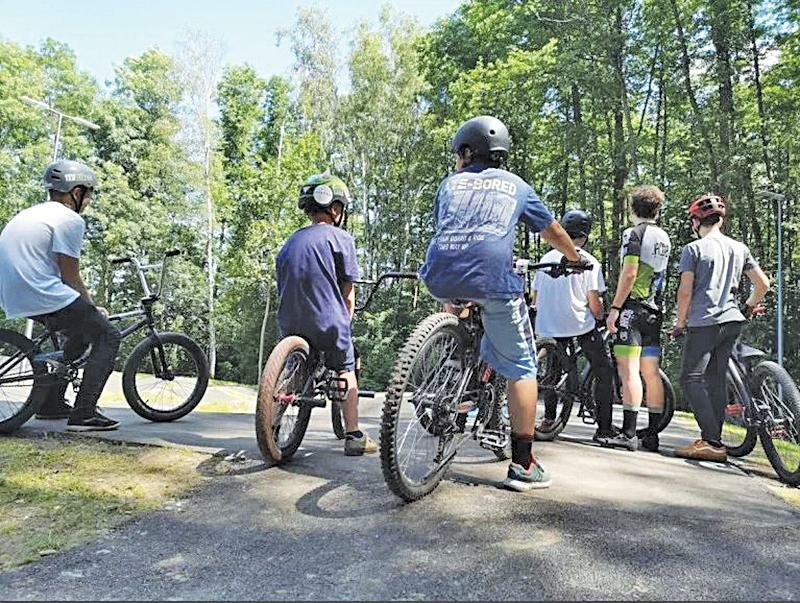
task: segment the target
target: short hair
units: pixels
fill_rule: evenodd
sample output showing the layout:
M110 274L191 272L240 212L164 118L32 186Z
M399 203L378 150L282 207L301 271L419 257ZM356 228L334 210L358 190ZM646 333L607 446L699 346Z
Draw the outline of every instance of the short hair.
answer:
M658 187L651 185L641 185L634 188L630 193L630 205L635 215L641 218L648 219L652 219L656 217L661 206L665 200L664 194Z
M68 192L64 192L58 191L54 189L49 189L49 200L59 202L70 195Z
M699 220L699 226L711 226L715 225L723 220L723 216L719 214L714 214L705 217Z

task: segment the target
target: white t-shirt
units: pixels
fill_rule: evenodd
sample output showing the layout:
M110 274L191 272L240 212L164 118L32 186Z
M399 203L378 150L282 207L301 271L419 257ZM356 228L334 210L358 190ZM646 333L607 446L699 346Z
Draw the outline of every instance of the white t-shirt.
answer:
M75 212L60 203L48 201L23 210L9 221L0 234L0 303L8 319L46 314L63 309L79 297L78 292L62 282L61 275L56 259L58 253L79 259L85 230L84 220Z
M587 296L589 291L605 292L606 288L600 265L596 258L584 250L579 249L580 256L592 263L593 268L582 273L564 277L552 278L543 270L536 271L532 287L537 294L536 301L537 308L535 330L537 335L545 337L572 337L588 333L595 325L595 319L589 307ZM563 256L559 251L551 250L541 258L540 262L560 262Z

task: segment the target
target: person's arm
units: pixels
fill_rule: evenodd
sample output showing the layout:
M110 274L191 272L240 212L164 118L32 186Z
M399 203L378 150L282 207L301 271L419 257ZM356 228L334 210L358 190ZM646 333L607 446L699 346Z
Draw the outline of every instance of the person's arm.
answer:
M603 304L599 292L595 290L591 290L587 292L587 300L589 308L595 318L599 320L603 318L604 312Z
M619 317L620 310L630 294L638 274L638 262L624 262L618 280L615 294L612 300L606 323L606 327L611 334L615 334L618 330L616 324Z
M93 300L81 278L78 259L58 252L56 255L58 267L59 267L62 281L70 287L77 291L80 295L90 303L94 304Z
M532 290L530 294L530 301L529 305L532 307L536 307L537 296L538 294L536 290Z
M750 295L745 302L751 309L754 308L763 300L770 288L769 279L759 266L756 265L745 273L754 285Z
M680 282L677 293L677 303L675 325L673 329L673 334L676 335L683 331L686 327L693 294L693 289L695 274L690 271L685 271L681 273Z
M570 262L577 262L581 259L574 243L558 221L553 220L550 224L539 232L541 238L547 242L555 249L563 254Z
M356 296L354 283L349 281L342 283L341 287L341 291L344 298L346 307L351 318L353 317L355 308L355 298Z

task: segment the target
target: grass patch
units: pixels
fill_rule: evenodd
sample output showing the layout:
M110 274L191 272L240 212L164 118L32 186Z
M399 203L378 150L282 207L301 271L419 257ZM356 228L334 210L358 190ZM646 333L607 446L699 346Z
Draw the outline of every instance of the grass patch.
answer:
M6 569L38 559L42 555L89 541L136 515L163 507L166 502L185 493L200 483L202 478L195 468L207 457L190 451L110 443L93 439L50 434L43 437L28 438L0 437L0 569Z

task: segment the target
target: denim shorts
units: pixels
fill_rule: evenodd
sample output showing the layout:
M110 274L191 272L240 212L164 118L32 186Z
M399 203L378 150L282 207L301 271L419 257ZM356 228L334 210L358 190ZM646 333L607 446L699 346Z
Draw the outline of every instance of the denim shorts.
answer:
M514 380L525 379L533 379L537 378L536 349L532 326L524 299L520 298L506 300L500 299L474 300L482 306L482 318L484 333L481 343L481 358L500 374L508 379Z

